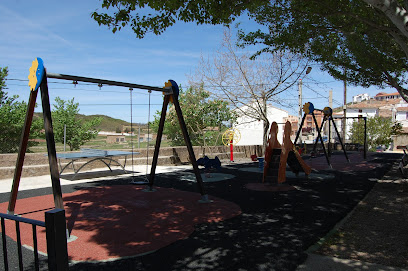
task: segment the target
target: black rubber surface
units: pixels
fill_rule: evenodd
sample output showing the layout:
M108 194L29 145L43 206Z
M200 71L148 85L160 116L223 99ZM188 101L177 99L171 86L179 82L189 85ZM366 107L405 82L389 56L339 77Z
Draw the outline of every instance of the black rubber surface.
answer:
M336 177L328 180L306 179L300 174L298 178L288 178L287 183L297 186L297 190L282 192L266 192L247 190L244 185L253 182L261 182L262 173L239 171L243 167L257 167L258 163L253 163L224 166L218 172L235 175L235 178L219 182L205 183L207 193L236 203L242 208L242 214L234 218L222 222L197 225L195 231L189 238L172 244L148 255L108 262L71 264L70 270L217 270L295 270L297 266L306 260L305 250L316 242L333 228L337 222L344 218L361 199L368 193L375 183L372 178L381 178L401 156L400 154L377 153L372 160L383 165L375 170L352 172L327 171ZM157 174L155 185L197 192L197 187L195 183L181 180L183 172ZM131 179L117 179L62 187L65 194L85 187L129 184ZM19 192L19 199L52 193L51 188ZM28 255L25 260L25 270L32 270L31 250L24 249L24 254ZM9 254L12 270L18 270L16 252ZM1 202L8 201L9 193L2 193L0 197ZM45 257L41 256L42 270L46 270ZM0 270L4 270L2 254L1 255ZM319 170L319 174L326 173ZM13 246L13 241L9 241Z

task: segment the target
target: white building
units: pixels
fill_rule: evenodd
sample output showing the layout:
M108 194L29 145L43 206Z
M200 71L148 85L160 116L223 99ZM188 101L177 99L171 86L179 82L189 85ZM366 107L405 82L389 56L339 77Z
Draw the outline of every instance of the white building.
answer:
M263 121L249 117L245 115L241 115L243 116L238 117L236 122L234 128L238 129L241 135L241 139L236 145L263 145ZM283 123L285 117L286 119L289 115L287 111L280 109L271 105L268 105L267 110L267 117L270 124L274 121L278 123L279 130L278 133L278 139L280 143L282 141L284 124ZM246 112L251 109L247 106L242 106L239 111Z
M408 104L404 100L400 99L379 99L375 100L371 99L360 103L349 105L347 106L346 113L347 120L346 125L346 140L348 140L353 121L358 120L352 118L356 118L360 116L369 118L377 116L384 117L390 117L401 123L404 127L408 127ZM334 120L340 133L343 129L341 119ZM343 111L333 114L334 118L339 117L343 117ZM383 93L380 97L387 97L387 95Z
M368 118L377 116L378 114L378 108L369 107L365 108L364 107L352 108L347 107L346 112L346 140L350 140L350 133L352 125L353 122L358 120L359 116ZM337 118L342 118L343 116L343 112L341 111L342 112L334 113L333 115L335 122L337 128L340 134L341 136L343 132L343 120ZM334 135L331 136L338 136L333 134ZM332 133L336 132L332 131Z
M401 94L400 96L399 92L391 93L387 93L381 92L374 96L375 101L376 100L381 101L393 100L397 99L401 99Z
M362 94L359 94L355 96L352 97L353 103L359 103L363 101L371 99L370 98L370 96L366 93Z

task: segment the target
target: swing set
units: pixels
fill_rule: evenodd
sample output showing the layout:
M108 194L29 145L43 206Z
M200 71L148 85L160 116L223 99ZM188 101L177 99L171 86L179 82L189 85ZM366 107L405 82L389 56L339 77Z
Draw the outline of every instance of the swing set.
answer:
M189 154L189 157L192 164L201 198L200 202L210 202L204 188L202 179L191 142L182 113L178 99L179 89L177 83L172 80L166 82L164 88L100 79L69 75L53 73L47 73L41 58L36 58L31 64L29 77L30 95L17 158L7 213L13 215L14 213L23 166L28 143L38 89L41 89L41 100L43 112L43 117L47 148L49 164L54 202L55 208L64 209L62 195L57 159L50 104L47 78L73 81L74 83L83 82L94 83L101 87L103 85L109 85L129 88L129 90L138 89L150 91L161 91L164 95L163 102L152 163L149 179L147 191L154 191L153 187L161 142L167 110L170 102L174 105L178 119Z
M331 123L334 128L342 148L344 155L346 158L348 163L350 163L350 160L346 151L345 147L338 130L336 125L334 119L364 119L364 159L366 159L367 151L367 140L366 136L367 132L367 122L366 117L360 117L332 118L333 111L331 107L326 107L322 110L314 108L314 105L310 102L304 104L303 108L304 114L300 125L295 138L294 144L295 146L302 130L306 116L311 113L318 135L314 143L313 152L315 152L319 140L320 142L327 162L330 168L333 168L330 161L331 151ZM328 151L326 151L325 145L322 136L322 129L326 120L329 124L328 141ZM324 116L321 123L320 128L317 122L314 112L316 110L322 112Z

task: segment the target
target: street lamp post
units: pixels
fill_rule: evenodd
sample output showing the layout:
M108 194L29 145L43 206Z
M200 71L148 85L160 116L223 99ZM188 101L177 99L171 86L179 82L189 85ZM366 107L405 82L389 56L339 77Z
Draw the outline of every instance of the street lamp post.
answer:
M302 116L302 87L303 81L302 83L302 78L299 79L298 88L298 100L299 98L298 111L299 114L298 119L298 129L301 129L300 124L301 124ZM312 71L312 67L308 66L306 70L306 73L303 77L303 78ZM302 142L302 132L300 132L299 135L300 142Z

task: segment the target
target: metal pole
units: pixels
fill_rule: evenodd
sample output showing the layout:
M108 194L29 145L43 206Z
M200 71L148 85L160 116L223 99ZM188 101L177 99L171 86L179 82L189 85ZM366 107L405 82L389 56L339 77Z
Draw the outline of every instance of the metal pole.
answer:
M343 118L344 116L343 123L343 132L342 130L343 136L342 134L344 143L346 142L346 128L347 123L346 116L347 96L347 83L345 79L344 82L344 97L343 114Z
M331 126L330 119L332 119L332 117L331 116L327 117L329 118L328 121L328 154L330 158L331 156Z
M294 144L295 146L296 144L301 132L301 130L303 126L304 121L306 117L306 115L305 113L300 123L300 125L295 139ZM301 141L300 144L302 143Z
M368 158L367 157L367 119L368 118L364 117L364 159Z
M299 79L298 88L298 98L299 102L298 107L298 120L299 128L302 126L299 124L301 123L301 121L303 126L302 113L302 79ZM296 138L300 137L300 142L302 142L302 135L301 131L299 134L300 128L298 131L297 137Z
M168 94L172 93L172 89L170 88L165 88L150 86L136 84L123 82L107 80L103 79L92 78L77 76L61 74L53 73L47 73L46 77L50 78L68 80L73 81L77 81L95 83L105 85L121 86L124 87L141 89L158 91L167 93Z
M66 124L64 124L64 153L66 150Z
M342 147L344 154L348 162L350 162L349 158L348 157L347 153L345 149L345 146L342 141L340 135L333 119L332 117L332 119L333 125L335 129L335 131L337 135L339 138L340 143Z
M141 129L140 131L140 126L139 124L138 131L138 148L140 148L140 135Z
M324 143L320 133L320 130L316 130L318 131L318 137L320 140L322 144L322 146L327 162L330 167L331 169L332 167L332 166L328 157L325 146L324 147ZM318 124L315 116L313 112L311 113L316 127L318 127Z
M316 130L318 131L318 134L321 134L322 129L326 119L324 117L323 119L320 127L319 128L318 125ZM313 152L317 151L316 150L317 145L318 141L317 139L319 138L316 138L314 144L313 148Z

